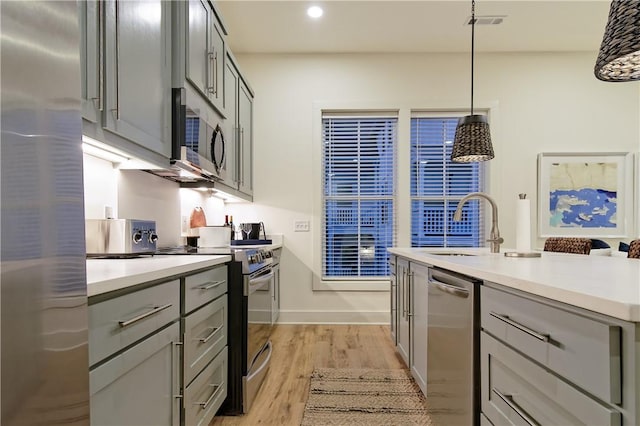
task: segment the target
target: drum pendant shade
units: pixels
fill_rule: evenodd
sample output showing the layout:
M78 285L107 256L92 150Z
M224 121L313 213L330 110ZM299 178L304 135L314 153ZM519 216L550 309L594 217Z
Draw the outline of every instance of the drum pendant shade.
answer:
M459 120L456 130L451 157L451 161L461 163L478 162L490 160L494 158L494 153L491 141L490 129L486 116L482 115L474 115L473 110L474 67L475 15L475 1L472 1L472 18L471 22L472 28L471 63L471 113Z
M612 0L608 20L594 71L596 77L603 81L614 82L635 81L640 80L640 0Z

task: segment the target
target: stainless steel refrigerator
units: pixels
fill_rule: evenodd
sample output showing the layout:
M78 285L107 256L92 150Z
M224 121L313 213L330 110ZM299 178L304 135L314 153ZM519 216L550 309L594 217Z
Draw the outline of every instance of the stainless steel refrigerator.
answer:
M76 1L4 1L0 2L0 98L0 164L0 199L1 267L0 295L1 343L1 421L2 426L19 425L61 424L70 425L89 424L88 323L87 312L81 136L79 30Z

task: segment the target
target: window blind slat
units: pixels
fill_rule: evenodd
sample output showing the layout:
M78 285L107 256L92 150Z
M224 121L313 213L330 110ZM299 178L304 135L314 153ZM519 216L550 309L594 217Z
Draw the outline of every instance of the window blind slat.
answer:
M389 275L387 247L393 246L395 230L394 176L395 160L395 144L397 121L396 117L342 116L333 113L323 116L323 165L324 169L323 190L324 197L323 244L323 278L333 279L352 277L385 277Z

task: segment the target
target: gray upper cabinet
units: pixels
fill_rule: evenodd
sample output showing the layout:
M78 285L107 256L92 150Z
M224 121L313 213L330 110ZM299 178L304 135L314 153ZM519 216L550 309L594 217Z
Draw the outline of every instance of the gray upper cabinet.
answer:
M102 4L94 1L82 1L78 3L80 17L81 37L81 80L82 106L83 118L93 123L97 123L100 118L100 114L103 109L103 97L100 92L102 77L102 52L101 37L102 31L100 30L101 20L100 20Z
M225 87L224 102L226 113L225 127L224 131L227 136L227 143L226 178L222 183L231 189L233 193L251 201L253 192L253 180L252 176L253 158L253 93L236 66L235 60L230 52L227 52L225 63Z
M223 124L226 137L226 159L225 163L226 171L225 178L223 182L226 185L235 189L238 187L239 177L238 152L239 152L239 133L237 123L238 114L237 110L238 100L238 89L240 78L237 70L233 62L228 57L225 63L225 68L224 83L225 87L224 94L224 102L226 114L226 119Z
M173 2L174 14L173 27L176 33L174 40L174 70L173 83L174 87L182 87L186 81L193 86L219 113L225 116L224 97L225 83L224 85L226 41L226 33L211 3L207 0L190 0L186 1Z
M239 174L239 190L244 194L253 195L253 181L252 176L253 154L253 139L252 135L253 121L253 96L248 87L241 78L239 88L239 92L238 125L240 133Z
M138 157L157 162L170 159L171 151L170 126L171 50L170 3L161 0L127 1L108 0L99 2L93 1L80 2L80 13L83 38L81 52L83 58L82 81L83 111L83 133Z

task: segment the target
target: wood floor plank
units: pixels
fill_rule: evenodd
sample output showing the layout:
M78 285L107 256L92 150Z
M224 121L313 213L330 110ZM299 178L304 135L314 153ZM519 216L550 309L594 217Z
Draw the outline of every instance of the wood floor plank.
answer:
M404 368L404 364L397 354L389 336L389 327L382 325L277 325L274 329L272 336L273 351L270 370L249 414L241 416L216 416L209 426L296 425L300 424L309 390L310 376L314 368L362 368L393 369Z

